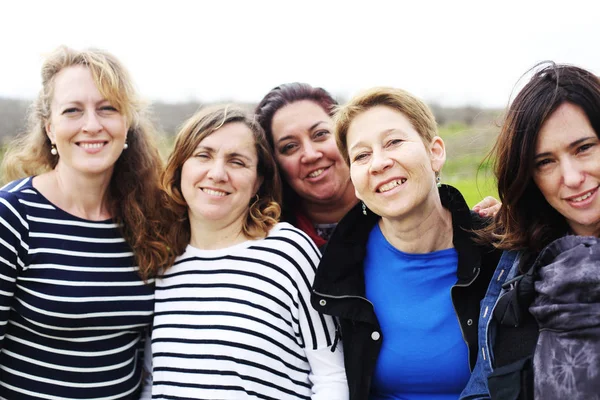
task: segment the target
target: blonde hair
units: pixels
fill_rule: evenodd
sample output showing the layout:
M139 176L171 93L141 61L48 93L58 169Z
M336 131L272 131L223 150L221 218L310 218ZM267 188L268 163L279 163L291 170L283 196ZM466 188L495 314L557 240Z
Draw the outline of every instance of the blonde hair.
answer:
M51 105L54 93L54 84L58 73L64 69L75 66L83 66L89 69L99 92L128 120L128 149L122 153L116 162L109 187L109 206L114 219L121 227L123 236L134 252L141 276L146 280L171 259L162 229L159 178L162 162L154 140L156 129L146 113L143 102L139 99L129 74L122 64L111 54L101 50L93 49L78 51L62 45L48 55L41 68L42 89L29 111L27 131L17 137L9 146L2 163L2 177L5 182L50 171L56 167L59 157L50 154L51 146L45 127L51 116Z
M378 106L387 106L403 114L409 120L420 136L424 143L429 144L437 134L437 125L434 115L428 106L422 101L405 90L388 87L375 87L358 94L345 105L337 108L334 118L336 144L345 162L350 166L350 161L347 146L347 135L349 127L354 118L371 108Z
M183 165L191 156L201 141L225 125L237 122L242 123L249 128L253 135L258 159L257 174L264 179L257 193L258 199L251 199L247 215L244 221L242 230L245 236L251 239L265 237L273 226L278 222L281 212L281 184L280 179L273 156L270 151L264 131L257 122L240 107L233 105L220 105L207 108L203 108L185 122L177 135L174 147L162 176L162 186L165 196L167 207L172 213L171 220L166 222L170 230L169 236L175 254L179 255L183 253L191 238L190 222L187 214L188 206L181 192L181 173Z

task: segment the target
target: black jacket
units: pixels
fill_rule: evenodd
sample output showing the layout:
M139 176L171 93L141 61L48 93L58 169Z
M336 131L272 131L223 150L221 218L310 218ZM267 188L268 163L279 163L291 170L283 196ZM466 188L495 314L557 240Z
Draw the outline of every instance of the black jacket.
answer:
M311 300L314 307L321 312L334 316L338 322L336 340L341 335L343 345L346 371L350 392L350 400L368 400L372 377L383 338L373 306L365 297L365 289L363 263L366 253L366 245L370 232L380 217L370 212L364 216L359 203L340 221L326 247L315 278ZM451 290L452 301L459 320L463 337L468 345L471 370L477 360L477 336L479 305L484 295L501 253L474 243L472 229L482 228L484 221L475 214L470 211L460 192L450 186L444 185L440 189L440 195L443 206L451 211L453 227L453 242L458 254L457 282Z

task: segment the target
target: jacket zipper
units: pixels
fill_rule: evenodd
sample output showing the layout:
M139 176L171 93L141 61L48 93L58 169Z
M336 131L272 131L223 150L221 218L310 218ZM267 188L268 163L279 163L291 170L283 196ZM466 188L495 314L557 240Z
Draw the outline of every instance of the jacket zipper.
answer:
M366 298L361 296L351 295L347 295L337 296L324 294L314 290L312 292L320 296L333 299L337 299L354 298L363 300L369 303L374 309L374 305Z
M470 347L465 337L464 331L455 306L454 302L452 302L453 308L455 312L455 315L459 324L459 329L460 327L462 337L467 347L468 355L468 362L469 370L471 370L470 363ZM451 293L453 289L457 287L467 287L471 285L477 278L480 273L480 267L479 269L478 267L477 272L473 278L468 282L463 284L456 284L452 286L451 291ZM479 347L479 342L477 342L477 347ZM478 325L476 328L478 332Z

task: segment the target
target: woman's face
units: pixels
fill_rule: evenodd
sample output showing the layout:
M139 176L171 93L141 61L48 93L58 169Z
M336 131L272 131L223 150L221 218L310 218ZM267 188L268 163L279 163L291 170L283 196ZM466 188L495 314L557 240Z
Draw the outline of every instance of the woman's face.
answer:
M126 119L99 91L88 68L83 66L72 66L63 69L56 75L54 85L50 119L46 124L46 131L50 140L56 147L59 159L57 168L66 169L74 173L89 176L106 175L110 178L115 163L123 151L128 129Z
M437 195L435 172L440 170L445 160L444 142L438 137L433 138L432 142L426 145L419 134L405 115L387 106L375 106L356 116L350 124L347 135L347 144L351 164L350 167L351 177L358 198L362 200L370 210L383 217L390 219L403 218L419 211L423 205Z
M349 171L337 148L332 132L332 120L322 107L313 101L305 100L285 105L274 114L272 122L272 130L275 153L275 157L284 178L294 191L305 201L322 204L336 201L343 197L350 184Z
M598 191L600 184L600 149L598 136L592 127L584 111L579 107L569 103L564 103L545 121L540 130L535 147L533 179L548 203L564 217L574 233L578 235L598 236L600 232L600 197Z
M194 151L191 157L184 162L181 173L181 188L182 194L188 206L188 213L191 223L202 223L224 227L243 223L252 198L256 195L261 183L257 172L258 160L253 133L244 123L234 122L223 126L202 140Z

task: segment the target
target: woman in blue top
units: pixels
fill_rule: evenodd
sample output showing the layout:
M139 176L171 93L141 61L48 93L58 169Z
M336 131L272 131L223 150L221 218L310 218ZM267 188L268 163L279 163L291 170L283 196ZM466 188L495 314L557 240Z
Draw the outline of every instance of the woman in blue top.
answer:
M600 118L600 79L589 71L573 66L552 64L537 70L511 104L493 153L499 196L503 204L493 224L484 233L484 237L505 251L483 302L479 322L479 359L471 380L461 399L597 399L600 388L600 246Z
M141 378L144 332L152 322L154 286L149 273L167 262L168 253L159 223L159 176L161 160L152 140L153 129L135 92L127 71L112 55L98 50L77 51L61 46L47 58L42 67L42 89L30 115L31 129L17 140L8 151L3 161L3 179L12 180L0 190L0 380L0 399L137 399Z
M403 90L390 88L374 88L353 98L335 115L335 134L338 147L349 168L356 195L362 201L340 221L327 246L315 278L313 304L318 310L337 317L344 350L346 371L352 400L415 399L457 399L467 382L477 356L477 320L479 305L497 261L496 254L475 243L473 230L483 227L480 218L470 211L457 189L440 183L440 173L446 157L444 142L437 134L437 125L429 108L421 101Z

